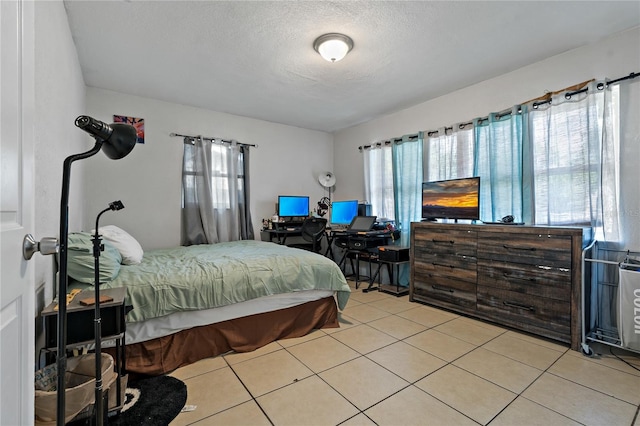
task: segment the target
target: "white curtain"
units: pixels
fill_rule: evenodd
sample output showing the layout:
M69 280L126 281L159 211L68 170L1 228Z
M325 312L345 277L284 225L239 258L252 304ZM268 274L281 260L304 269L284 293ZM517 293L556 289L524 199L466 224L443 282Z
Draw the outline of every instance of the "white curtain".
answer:
M587 91L581 93L565 92L554 94L550 103L538 105L534 102L528 105L528 121L532 163L533 218L536 225L581 225L593 227L596 231L596 237L601 240L620 241L618 218L618 182L619 170L617 133L614 129L618 120L612 99L612 89L603 82L593 81L586 84Z
M384 218L395 220L395 203L394 198L392 149L390 144L380 143L374 145L369 148L363 148L364 162L365 191L367 199L372 207L372 214L380 218Z
M253 239L253 229L249 210L248 165L248 147L241 146L235 142L227 143L217 140L199 138L194 141L185 138L183 165L183 203L182 226L182 244L186 245L224 242L245 239Z
M436 132L425 132L427 136L424 143L424 168L423 173L426 181L435 181L469 177L473 176L474 166L474 139L473 126L456 124L450 129L441 128Z

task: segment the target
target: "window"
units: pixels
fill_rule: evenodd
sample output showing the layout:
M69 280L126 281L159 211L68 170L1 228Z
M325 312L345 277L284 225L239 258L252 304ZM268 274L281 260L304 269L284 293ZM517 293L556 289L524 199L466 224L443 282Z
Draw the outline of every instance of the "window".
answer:
M617 109L618 87L614 86L610 92L610 101L605 105L605 91L590 88L589 92L571 96L569 100L559 97L552 99L552 106L530 111L529 120L532 155L534 205L534 219L536 224L602 226L600 211L603 205L603 173L612 168L617 168L617 164L609 164L610 160L617 163L618 141L617 125L609 130L613 139L607 143L604 131L605 109L609 109L610 123L617 123ZM614 150L616 154L607 156L605 148ZM612 214L618 209L614 207L607 214Z
M212 145L212 150L213 158L217 158L221 161L213 162L212 172L211 177L212 181L214 209L231 209L232 193L235 198L239 193L243 193L244 176L243 157L242 153L234 153L229 146L223 145ZM235 170L238 174L234 176L230 175L229 167L231 161L237 161L237 166Z
M425 139L424 148L424 169L423 174L426 181L435 181L467 177L473 176L474 166L474 139L473 126L467 125L462 129L454 131L453 129L441 129L435 134L431 134ZM461 126L454 126L454 129L458 128Z
M243 146L235 142L227 143L205 139L193 140L186 137L184 151L182 189L182 245L223 242L254 238L249 207L248 146Z
M364 155L365 177L365 190L368 202L372 205L372 215L393 220L395 220L394 193L393 184L393 172L392 149L390 144L382 144L379 146L365 149Z
M588 150L588 131L589 122L586 111L581 108L575 110L559 107L548 113L532 113L531 135L533 151L533 159L535 206L535 224L591 224L591 188L598 185L598 160L590 157Z
M243 193L244 177L243 154L237 155L237 160L238 164L237 171L236 182L231 182L229 172L229 162L234 160L226 157L232 155L232 151L228 145L211 144L211 156L209 160L211 172L211 187L213 206L214 209L231 209L231 186L236 193ZM183 174L185 179L183 190L195 187L197 173L195 169L195 157L191 156L185 161ZM183 193L182 205L184 208L185 198Z
M634 215L620 214L621 207L631 211L637 198L621 191L621 186L634 187L636 183L620 173L621 168L635 168L634 156L621 154L620 143L621 134L637 134L637 108L640 91L637 84L608 84L604 82L590 81L502 112L473 120L473 128L442 129L429 135L424 141L423 166L424 181L431 181L476 176L481 178L480 201L480 218L485 221L495 221L509 214L528 224L589 226L595 228L595 238L604 241L621 243L625 228L629 233ZM376 214L392 217L393 194L391 149L377 147L365 153L365 186Z

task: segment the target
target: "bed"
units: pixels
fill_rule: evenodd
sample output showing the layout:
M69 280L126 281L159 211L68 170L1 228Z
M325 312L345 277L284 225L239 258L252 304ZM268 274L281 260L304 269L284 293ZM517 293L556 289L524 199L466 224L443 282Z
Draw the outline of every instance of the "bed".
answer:
M151 375L163 374L196 361L231 351L242 352L252 351L276 340L302 336L314 329L338 327L338 309L343 310L350 296L350 289L339 267L331 260L315 253L266 242L252 240L146 251L137 264L119 264L116 273L110 269L119 258L109 259L115 252L105 238L105 249L100 259L101 271L102 288L127 287L127 304L133 308L127 315L126 348L126 369L130 372ZM75 274L75 257L70 256L69 275ZM85 279L85 284L74 280L72 287L86 287L90 281ZM73 252L75 239L70 239L69 253ZM102 275L103 267L110 279Z

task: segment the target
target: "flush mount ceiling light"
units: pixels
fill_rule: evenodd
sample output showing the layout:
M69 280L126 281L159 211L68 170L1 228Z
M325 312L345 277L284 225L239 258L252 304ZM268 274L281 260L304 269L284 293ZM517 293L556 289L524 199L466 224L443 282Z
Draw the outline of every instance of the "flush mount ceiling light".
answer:
M314 42L313 47L324 59L330 62L337 62L344 58L349 51L353 48L354 44L352 39L345 35L337 33L328 33L330 34L325 34L317 38Z

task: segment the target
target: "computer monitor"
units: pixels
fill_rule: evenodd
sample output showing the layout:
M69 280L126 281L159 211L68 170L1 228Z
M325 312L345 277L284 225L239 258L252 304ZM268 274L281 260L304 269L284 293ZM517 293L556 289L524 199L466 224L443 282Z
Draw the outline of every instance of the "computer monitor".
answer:
M278 217L309 217L309 196L286 196L280 195L278 198Z
M358 200L347 200L345 201L336 201L332 202L331 207L331 212L330 223L336 225L349 225L351 222L354 216L356 216L358 212Z

